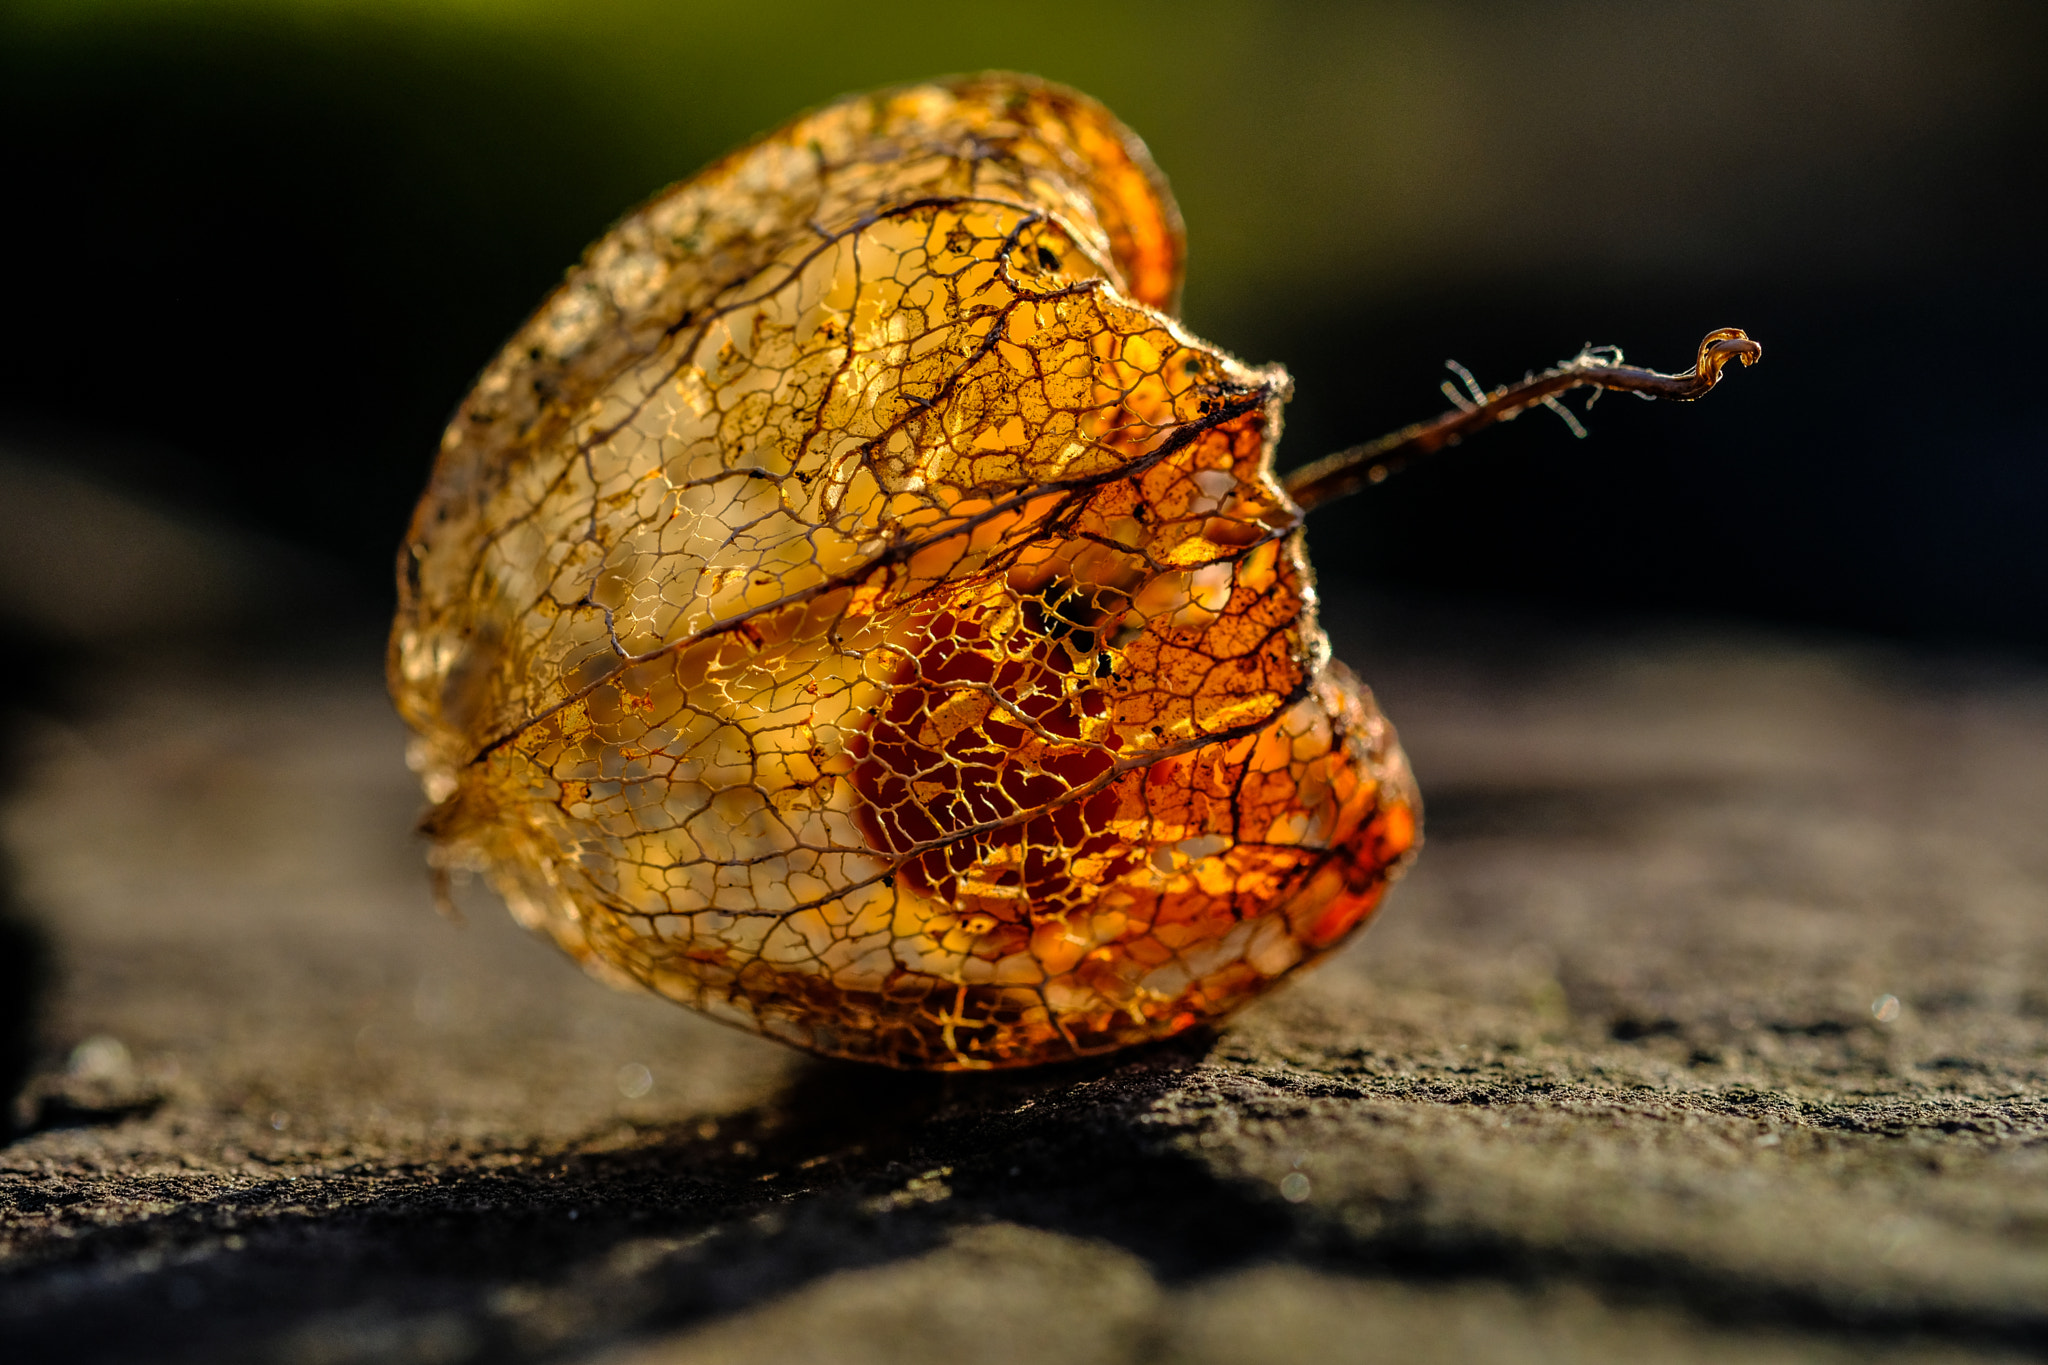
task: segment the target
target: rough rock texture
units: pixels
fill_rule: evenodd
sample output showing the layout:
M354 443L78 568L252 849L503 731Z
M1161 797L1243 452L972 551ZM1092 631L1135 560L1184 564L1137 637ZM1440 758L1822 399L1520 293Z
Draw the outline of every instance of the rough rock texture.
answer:
M43 932L58 970L36 1021L37 1067L18 1105L29 1130L0 1149L0 1355L10 1360L665 1361L1909 1360L2009 1358L2048 1349L2048 683L1850 649L1667 634L1595 639L1445 615L1369 613L1342 585L1325 585L1339 651L1373 682L1410 745L1428 802L1428 849L1366 939L1218 1034L1084 1067L996 1077L911 1077L816 1061L588 980L472 890L466 927L435 918L411 825L419 806L370 645L332 665L135 668L30 735L5 827L22 915Z

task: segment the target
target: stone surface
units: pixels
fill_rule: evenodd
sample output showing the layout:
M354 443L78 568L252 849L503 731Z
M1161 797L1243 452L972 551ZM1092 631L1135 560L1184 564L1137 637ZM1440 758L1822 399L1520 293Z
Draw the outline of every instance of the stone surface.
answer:
M2048 680L1861 649L1704 634L1595 635L1385 605L1327 583L1333 632L1405 733L1429 802L1427 851L1365 939L1219 1033L1107 1062L1003 1077L897 1075L817 1061L587 980L472 887L461 927L435 917L411 824L420 807L368 638L287 664L131 658L27 731L5 828L21 910L54 959L17 1137L0 1149L0 1354L11 1360L664 1361L1935 1360L2028 1357L2048 1348Z

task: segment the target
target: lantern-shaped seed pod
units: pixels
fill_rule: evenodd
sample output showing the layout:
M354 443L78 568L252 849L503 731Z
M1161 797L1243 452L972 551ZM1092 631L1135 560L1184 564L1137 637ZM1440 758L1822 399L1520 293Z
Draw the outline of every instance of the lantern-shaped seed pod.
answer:
M922 1069L1029 1065L1159 1039L1228 1013L1359 928L1417 844L1419 803L1400 748L1365 688L1327 654L1294 506L1271 470L1287 375L1245 365L1188 335L1173 317L1183 249L1177 212L1141 144L1093 101L1026 77L991 75L854 97L800 119L645 204L601 240L483 374L452 424L403 549L388 672L429 797L439 862L481 868L519 918L598 971L815 1052Z

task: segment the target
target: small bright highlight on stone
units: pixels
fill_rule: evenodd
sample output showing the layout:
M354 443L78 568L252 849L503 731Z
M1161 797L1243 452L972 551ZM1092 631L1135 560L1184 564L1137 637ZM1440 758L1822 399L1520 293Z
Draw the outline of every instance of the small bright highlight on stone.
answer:
M72 1076L86 1081L113 1081L123 1079L132 1071L132 1057L126 1046L118 1039L108 1035L95 1035L78 1044L69 1055L67 1069Z
M653 1087L654 1079L649 1068L641 1064L631 1063L620 1067L616 1075L616 1084L621 1095L628 1099L638 1099L647 1095Z

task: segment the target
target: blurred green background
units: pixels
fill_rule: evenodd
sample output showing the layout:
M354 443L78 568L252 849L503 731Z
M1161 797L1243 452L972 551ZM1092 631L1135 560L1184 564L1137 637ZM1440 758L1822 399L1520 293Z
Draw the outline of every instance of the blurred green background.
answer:
M1766 343L1766 361L1693 410L1608 399L1583 443L1539 413L1315 520L1314 547L1324 572L1411 594L1498 597L1571 613L1646 610L1739 617L2036 651L2048 645L2048 424L2042 413L2043 137L2048 125L2048 8L2032 3L1739 0L1714 5L1437 3L867 4L509 0L61 0L0 8L8 318L0 348L0 437L11 450L290 541L339 565L365 610L388 598L387 564L443 423L474 373L594 235L634 201L802 108L866 87L988 66L1031 70L1098 95L1146 138L1180 195L1192 242L1185 314L1194 329L1250 359L1284 361L1298 379L1283 465L1437 412L1447 356L1498 383L1599 341L1663 369L1683 368L1706 329L1740 324Z

